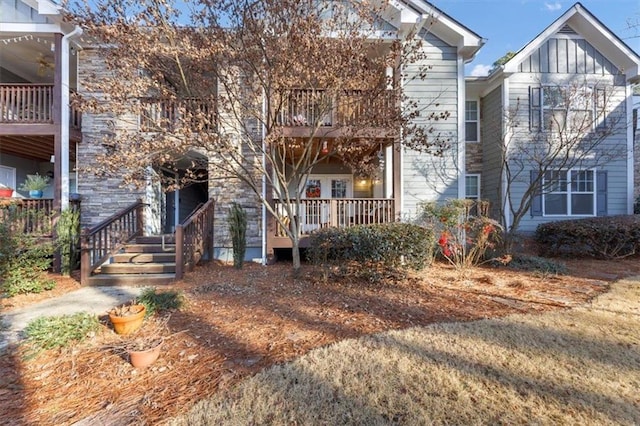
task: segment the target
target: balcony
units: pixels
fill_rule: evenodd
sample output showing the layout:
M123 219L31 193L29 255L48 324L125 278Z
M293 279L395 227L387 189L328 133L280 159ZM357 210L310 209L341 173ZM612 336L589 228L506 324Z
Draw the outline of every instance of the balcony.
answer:
M300 227L301 247L309 246L306 237L316 230L328 227L347 227L357 225L363 225L395 222L395 200L379 198L358 198L326 199L314 198L312 199L302 199L298 211L298 217L300 221ZM270 248L291 248L291 242L281 225L271 218L269 219L276 225L269 228L274 231L270 236ZM281 217L287 217L283 202L279 200L274 200L276 211L280 212Z
M50 84L0 84L0 124L54 124L53 106L54 92L54 85ZM81 129L81 114L75 107L70 107L70 127L73 129Z
M184 126L189 128L193 131L215 131L217 123L217 109L215 103L205 99L195 98L184 98L179 100L147 98L139 100L141 104L140 119L140 127L143 132L175 131Z
M281 107L275 118L277 125L286 128L285 133L289 132L288 136L299 136L300 131L295 128L306 128L318 125L321 131L352 126L373 129L385 129L385 118L397 110L397 103L393 91L373 92L358 90L346 90L339 92L336 96L335 91L329 91L322 89L294 89L287 92L282 101Z

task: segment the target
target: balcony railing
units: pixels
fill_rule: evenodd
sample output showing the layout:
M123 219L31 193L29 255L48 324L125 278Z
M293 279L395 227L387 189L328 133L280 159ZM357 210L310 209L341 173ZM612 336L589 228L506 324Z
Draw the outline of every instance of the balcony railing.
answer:
M9 124L53 124L53 98L54 86L51 84L0 84L0 123ZM70 127L79 129L81 125L81 113L74 107L70 107Z
M156 132L166 130L174 130L181 126L187 126L194 131L210 131L215 130L216 124L216 105L210 101L205 99L193 98L186 98L179 100L141 99L140 125L141 131L150 132Z
M10 199L4 199L0 206L0 222L7 223L26 234L41 237L51 237L53 232L54 224L56 216L53 199L26 199L12 198ZM69 202L71 208L79 211L80 207L80 201L73 200Z
M318 229L328 227L347 227L357 225L395 222L394 199L369 198L355 199L302 199L299 207L297 216L300 223L300 235L307 235ZM275 199L275 209L284 219L288 216L283 202ZM276 237L287 237L286 232L278 223L276 230ZM295 211L295 205L290 210ZM290 224L290 219L284 221Z
M392 91L373 92L358 90L345 90L336 95L322 89L293 89L285 95L279 112L276 117L276 124L282 126L314 126L318 123L320 127L345 126L353 125L364 122L372 128L381 123L380 117L385 117L397 106Z

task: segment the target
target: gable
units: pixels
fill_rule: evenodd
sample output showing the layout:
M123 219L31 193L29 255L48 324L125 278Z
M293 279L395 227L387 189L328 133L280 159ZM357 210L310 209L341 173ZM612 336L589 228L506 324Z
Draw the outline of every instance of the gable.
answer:
M0 21L8 23L50 23L48 18L39 14L37 10L30 6L20 0L0 0Z
M519 64L518 71L530 73L560 73L583 74L614 75L623 74L620 70L589 42L575 33L569 26L565 26L554 36L548 39Z

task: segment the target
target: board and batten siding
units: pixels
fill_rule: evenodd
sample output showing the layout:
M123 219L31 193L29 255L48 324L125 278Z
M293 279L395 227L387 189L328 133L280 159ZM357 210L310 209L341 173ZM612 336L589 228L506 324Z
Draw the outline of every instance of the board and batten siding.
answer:
M529 128L529 87L539 87L543 85L559 85L582 84L607 89L607 109L609 119L617 123L615 132L599 145L594 153L594 160L586 159L581 169L592 168L596 161L600 162L603 157L613 152L619 153L617 157L597 167L597 171L607 171L607 215L626 214L627 208L628 171L627 166L626 92L621 73L599 52L584 40L559 38L549 40L519 67L521 71L509 77L509 93L510 111L517 107L518 126L514 132L515 141L519 143L531 143L532 137ZM528 211L520 223L519 230L523 232L533 232L539 224L553 220L571 219L578 216L532 216ZM529 183L530 175L526 170L512 186L512 195L514 200L520 200Z
M481 193L482 199L490 201L490 216L498 220L500 219L501 199L501 164L503 112L502 97L502 86L499 86L481 99L481 107L482 124L481 128L482 148L482 166Z
M403 217L413 217L419 203L427 201L442 201L452 198L458 198L458 113L458 80L457 47L449 45L434 35L423 30L420 35L424 40L423 48L427 58L419 64L407 64L404 69L404 91L409 98L418 102L421 109L420 115L414 121L426 128L433 127L434 131L432 134L448 140L450 145L441 158L430 154L420 153L413 150L405 150L403 154L403 208L402 213ZM432 112L438 113L445 111L451 115L445 120L433 121L428 118ZM426 78L421 80L417 76L425 65L429 67Z

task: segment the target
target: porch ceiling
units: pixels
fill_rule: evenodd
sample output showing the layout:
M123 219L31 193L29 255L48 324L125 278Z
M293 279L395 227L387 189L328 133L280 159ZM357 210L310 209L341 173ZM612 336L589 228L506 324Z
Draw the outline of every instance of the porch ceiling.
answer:
M34 136L12 135L2 135L0 138L0 154L12 155L29 159L41 161L49 161L54 152L54 143L53 136ZM75 142L70 141L70 157L71 161L75 161Z

